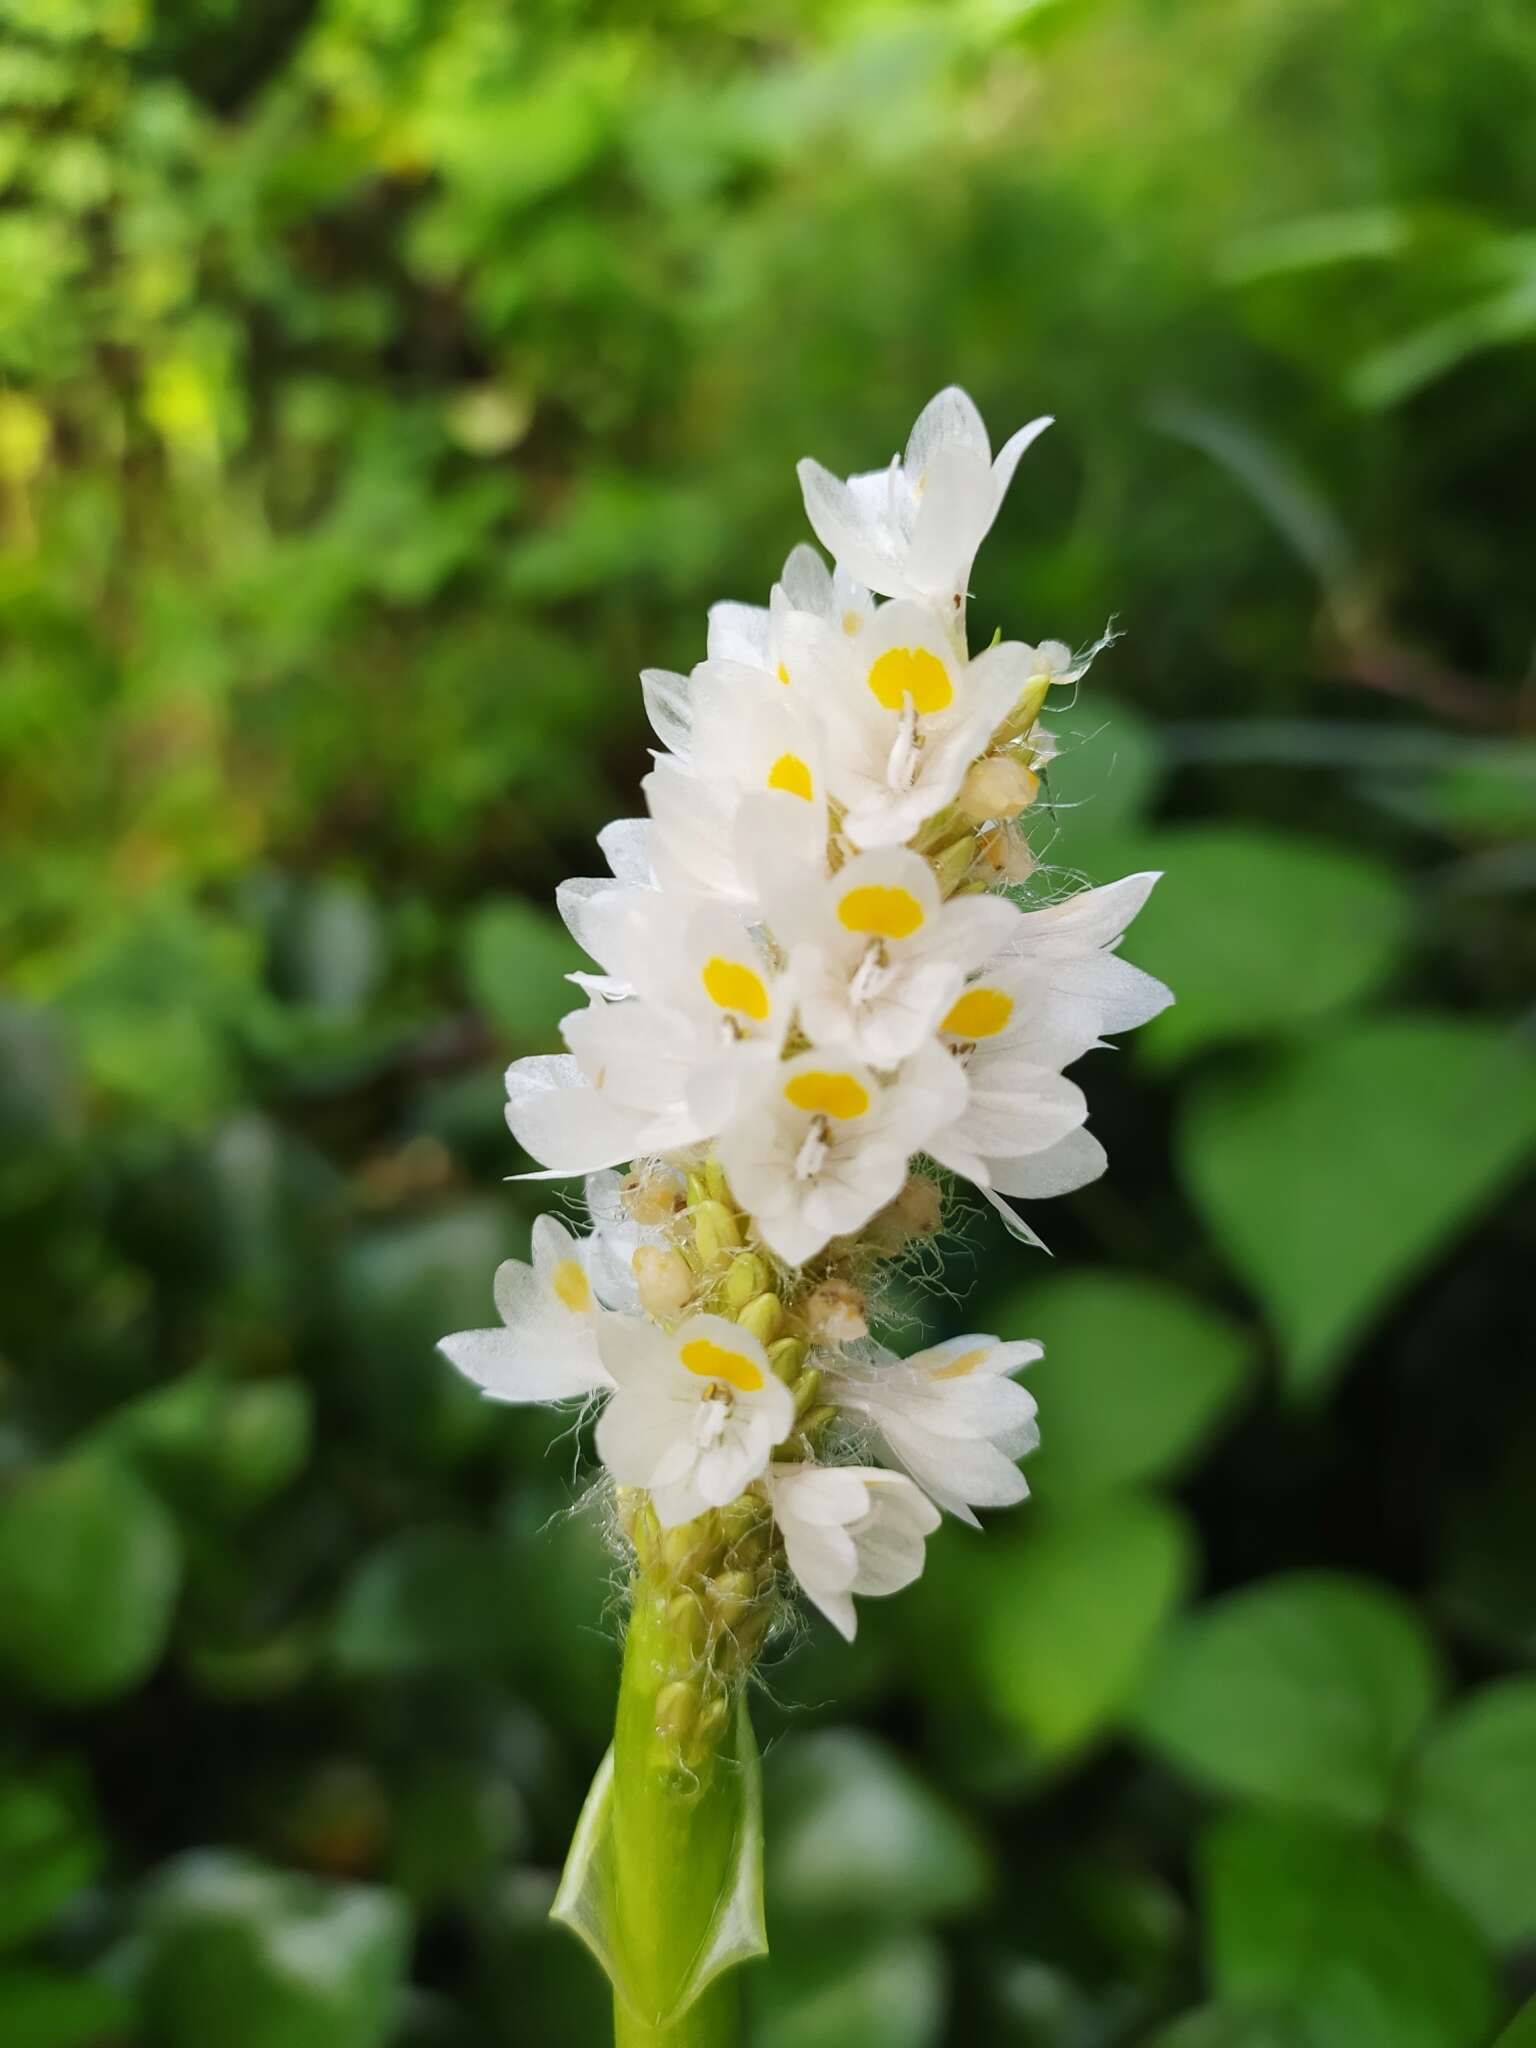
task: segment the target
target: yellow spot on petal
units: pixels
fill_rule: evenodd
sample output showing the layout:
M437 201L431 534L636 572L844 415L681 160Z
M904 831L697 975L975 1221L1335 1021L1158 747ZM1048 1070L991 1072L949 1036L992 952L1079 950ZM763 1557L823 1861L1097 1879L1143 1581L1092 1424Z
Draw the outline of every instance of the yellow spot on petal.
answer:
M590 1313L592 1306L592 1293L587 1274L581 1264L572 1259L558 1261L553 1270L552 1285L555 1295L564 1306L573 1313L582 1314Z
M791 679L786 665L782 661L777 664L776 673L777 679L782 686L789 686Z
M863 1084L853 1075L843 1071L807 1070L796 1075L784 1085L784 1096L792 1106L809 1114L823 1114L844 1122L864 1115L870 1109L870 1096Z
M710 959L702 969L701 978L707 996L722 1010L740 1013L755 1022L765 1022L770 1012L769 992L762 978L750 967L718 956Z
M751 1358L704 1338L696 1338L683 1345L679 1355L684 1368L699 1377L720 1380L741 1392L750 1393L761 1390L765 1383L764 1375Z
M1013 999L1001 990L985 987L974 987L961 995L941 1023L940 1031L966 1041L977 1041L997 1035L1007 1026L1015 1007Z
M908 938L920 929L926 920L923 905L913 893L903 888L871 885L852 888L839 902L837 913L840 923L852 933L900 941Z
M844 633L851 637L859 631L863 621L859 612L849 609L844 612L841 623Z
M953 701L954 689L945 665L937 656L922 648L893 648L880 655L870 669L867 680L869 689L883 708L900 714L908 697L918 715L930 715L946 709Z
M985 1346L965 1353L932 1372L929 1377L935 1381L954 1380L968 1375L989 1356L990 1347Z
M785 752L771 766L767 781L768 789L785 792L808 801L813 799L813 780L809 766L800 756Z

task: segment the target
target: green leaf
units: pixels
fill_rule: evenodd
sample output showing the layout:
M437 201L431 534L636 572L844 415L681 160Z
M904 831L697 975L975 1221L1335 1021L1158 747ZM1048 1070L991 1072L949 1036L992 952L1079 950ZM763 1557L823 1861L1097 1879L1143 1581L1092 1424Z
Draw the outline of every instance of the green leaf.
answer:
M1230 1595L1187 1619L1166 1641L1150 1675L1135 1718L1140 1733L1195 1778L1222 1790L1362 1822L1376 1821L1386 1812L1401 1765L1434 1710L1440 1683L1437 1659L1414 1610L1389 1591L1368 1581L1298 1573Z
M1466 1701L1434 1733L1416 1760L1402 1819L1412 1842L1430 1872L1494 1942L1504 1946L1536 1936L1536 1679L1513 1679L1485 1688Z
M558 1019L581 1004L581 994L563 977L590 964L557 918L521 898L508 897L485 902L468 917L462 939L464 971L473 1001L499 1033L521 1050L532 1051L556 1045Z
M1397 1018L1361 1024L1283 1056L1253 1074L1215 1076L1196 1090L1179 1135L1184 1176L1212 1231L1263 1301L1286 1350L1288 1382L1298 1395L1320 1393L1377 1313L1490 1202L1536 1141L1536 1065L1515 1037L1489 1025L1438 1018Z
M386 1541L362 1562L341 1598L332 1633L332 1652L338 1666L349 1675L369 1677L480 1665L505 1657L516 1628L518 1587L505 1555L486 1537L454 1528L412 1528Z
M291 1483L308 1459L311 1439L311 1403L308 1389L295 1379L234 1384L214 1373L193 1373L155 1390L111 1416L96 1439L131 1459L147 1478L191 1510L236 1515L251 1510Z
M1164 1283L1099 1270L1047 1278L1009 1293L990 1311L998 1329L1043 1340L1046 1356L1027 1371L1026 1382L1039 1403L1043 1443L1025 1468L1040 1497L1079 1496L1180 1473L1196 1458L1235 1402L1254 1365L1254 1344L1242 1329L1198 1299Z
M674 1986L669 2013L645 2017L672 2020L690 2011L727 1970L768 1952L763 1900L762 1768L744 1692L738 1695L732 1735L716 1766L707 1800L721 1803L711 1819L721 1823L728 1846L725 1880L714 1894L708 1918L685 1981ZM570 1930L588 1947L626 2005L637 2006L623 1935L612 1910L615 1891L615 1752L610 1749L593 1781L576 1827L550 1917ZM630 1794L636 1806L646 1792L669 1797L669 1788L651 1786ZM677 1882L684 1887L689 1873L679 1872Z
M1532 1999L1522 2008L1509 2028L1499 2036L1493 2048L1536 2048L1536 1999Z
M978 1665L994 1710L1046 1759L1062 1758L1086 1745L1114 1719L1139 1685L1149 1653L1188 1585L1193 1558L1193 1538L1175 1509L1153 1498L1112 1497L1052 1516L1037 1515L996 1572L992 1600L979 1617Z
M1244 1815L1221 1820L1205 1837L1201 1851L1210 1973L1219 1998L1238 2004L1284 2008L1296 2016L1309 2048L1474 2048L1493 2018L1495 1988L1487 1954L1456 1909L1413 1872L1391 1861L1367 1840L1313 1821Z
M104 2043L129 2039L132 2017L130 2001L122 1990L99 1979L38 1967L18 1965L0 1968L0 2036L9 2048L104 2048Z
M103 1845L79 1783L67 1772L54 1773L0 1783L0 1946L11 1947L47 1927L96 1875L103 1861Z
M181 1577L180 1546L174 1526L161 1504L132 1474L105 1456L84 1454L28 1475L0 1505L0 1662L50 1698L77 1704L107 1698L140 1684L160 1659L169 1630Z
M944 2032L945 1978L942 1952L931 1936L910 1930L863 1942L834 1936L797 1942L749 1981L752 2048L936 2048Z
M898 1922L917 1921L973 1908L988 1893L990 1873L984 1846L967 1822L878 1742L850 1730L829 1730L796 1738L774 1753L767 1775L767 1887L771 1917L789 1913L811 1920L850 1914Z
M328 1883L271 1871L232 1855L210 1851L185 1856L163 1873L151 1902L146 1925L147 1958L142 1992L150 2033L168 2048L289 2048L382 2048L396 2025L409 1945L409 1917L397 1898L378 1888Z
M1407 894L1390 869L1366 857L1322 843L1234 826L1209 826L1158 834L1148 859L1164 876L1137 919L1131 944L1136 961L1175 989L1177 1001L1138 1034L1138 1048L1166 1065L1208 1045L1239 1039L1283 1036L1357 1004L1388 977L1401 957L1407 932Z
M472 1905L488 1897L494 1883L524 1844L528 1826L518 1789L501 1773L468 1759L428 1755L404 1791L394 1813L391 1871L392 1882L417 1906Z
M1206 2006L1186 2014L1141 2044L1139 2048L1310 2048L1309 2040L1298 2022L1285 2014L1223 2006Z

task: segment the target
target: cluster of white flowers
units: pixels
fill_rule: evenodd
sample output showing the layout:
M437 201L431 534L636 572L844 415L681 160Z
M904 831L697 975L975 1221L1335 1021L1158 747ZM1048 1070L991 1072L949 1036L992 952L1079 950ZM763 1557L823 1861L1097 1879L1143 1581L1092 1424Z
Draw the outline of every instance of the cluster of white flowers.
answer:
M890 1592L916 1578L941 1508L962 1516L1025 1496L1017 1459L1036 1442L1034 1402L1012 1377L1040 1348L969 1334L901 1362L869 1340L863 1302L875 1261L937 1227L941 1205L930 1166L974 1184L1019 1236L1038 1242L1006 1198L1054 1196L1093 1179L1105 1166L1080 1090L1062 1071L1111 1032L1142 1024L1170 997L1113 950L1156 879L1147 873L1031 909L1018 899L1033 867L1022 825L1053 749L1038 719L1048 689L1083 673L1064 645L999 642L970 657L965 596L974 556L1042 419L1012 437L995 461L976 406L954 388L932 400L890 468L840 481L810 461L799 466L807 513L834 566L807 545L793 550L765 608L726 603L710 611L706 658L688 676L647 671L644 700L661 746L643 786L649 814L598 835L611 874L564 884L558 906L597 972L575 976L588 1001L562 1021L568 1055L517 1061L507 1075L510 1129L550 1177L585 1176L592 1235L578 1240L547 1216L535 1227L532 1265L504 1264L495 1285L504 1327L446 1338L446 1355L496 1399L603 1402L595 1439L644 1562L644 1530L672 1532L731 1508L712 1557L747 1558L764 1587L785 1568L845 1635L854 1634L854 1594Z

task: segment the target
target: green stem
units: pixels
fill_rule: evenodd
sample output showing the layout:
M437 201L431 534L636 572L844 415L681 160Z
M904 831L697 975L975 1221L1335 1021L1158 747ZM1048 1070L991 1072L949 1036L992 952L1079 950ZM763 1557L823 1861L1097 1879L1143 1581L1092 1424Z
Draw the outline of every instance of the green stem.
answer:
M729 1892L740 1807L721 1746L730 1725L724 1690L703 1682L697 1648L679 1623L675 1586L659 1572L638 1577L626 1642L615 1733L612 1826L614 1924L629 1996L615 1999L615 2048L736 2048L741 2039L740 1992L734 1972L716 1980L675 2019L669 2020L710 1943L721 1901Z
M739 1979L729 1977L718 1980L672 2025L655 2026L637 2017L616 1997L614 2009L614 2048L736 2048L742 2039Z

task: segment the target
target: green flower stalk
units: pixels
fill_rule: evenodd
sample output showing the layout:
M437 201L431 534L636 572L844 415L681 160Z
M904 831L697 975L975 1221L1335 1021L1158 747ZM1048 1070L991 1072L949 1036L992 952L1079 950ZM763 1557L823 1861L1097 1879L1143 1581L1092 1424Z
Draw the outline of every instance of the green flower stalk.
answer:
M583 1177L590 1234L539 1218L529 1264L508 1260L495 1276L501 1327L445 1338L444 1353L495 1399L586 1403L630 1583L615 1740L588 1796L553 1912L585 1941L611 1978L620 2047L723 2048L740 2040L738 1963L763 1953L761 1780L748 1709L749 1678L801 1594L851 1640L858 1596L891 1594L918 1577L942 1511L966 1520L1027 1495L1018 1460L1038 1442L1034 1400L1014 1377L1041 1347L969 1332L902 1360L870 1335L887 1279L942 1227L946 1178L975 1185L1019 1240L1039 1244L1011 1200L1066 1192L1104 1170L1082 1093L1063 1071L1111 1032L1140 1024L1171 998L1114 951L1156 878L1147 874L1054 901L1031 900L1027 820L1055 749L1040 719L1050 688L1085 672L1062 643L1001 643L968 656L964 593L973 558L1038 420L993 456L980 417L963 393L947 391L925 408L900 462L845 483L802 463L807 512L837 566L797 548L766 608L715 606L705 660L688 677L646 672L646 704L664 750L644 784L649 815L600 834L612 874L563 885L558 904L598 972L578 977L589 1003L562 1021L568 1056L518 1061L507 1074L510 1128L549 1174Z

